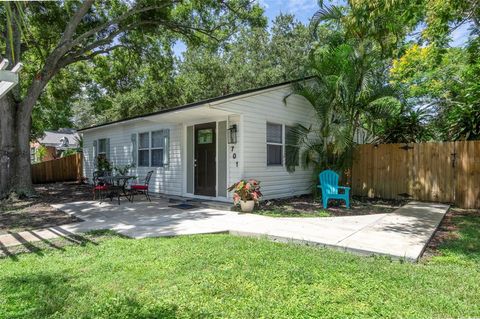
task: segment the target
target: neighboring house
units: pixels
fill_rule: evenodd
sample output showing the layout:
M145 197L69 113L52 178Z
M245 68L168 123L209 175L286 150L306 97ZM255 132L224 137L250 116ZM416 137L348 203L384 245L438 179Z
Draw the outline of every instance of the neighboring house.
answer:
M221 200L225 201L231 199L231 194L227 194L227 187L242 178L254 178L260 181L264 198L274 198L305 194L311 192L312 170L297 167L294 173L287 172L285 164L285 150L290 128L298 123L308 126L315 119L313 107L302 97L291 95L286 105L283 100L292 90L292 81L201 101L170 109L79 130L83 135L84 175L91 180L95 168L97 156L105 156L115 166L134 164L135 168L131 169L132 174L143 178L149 170L155 171L149 186L153 192L174 195Z
M35 141L30 143L31 155L31 163L35 162L52 160L60 157L62 152L69 149L77 149L79 146L79 134L73 129L66 128L62 128L57 131L45 131L43 136ZM39 159L41 151L39 149L43 146L45 149L45 154L42 154L43 158Z

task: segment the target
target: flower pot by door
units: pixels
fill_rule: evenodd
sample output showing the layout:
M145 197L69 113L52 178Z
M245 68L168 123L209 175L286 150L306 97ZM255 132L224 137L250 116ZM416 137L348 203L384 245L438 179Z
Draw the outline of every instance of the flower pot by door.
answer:
M254 206L255 202L254 200L250 200L246 201L240 200L240 202L241 208L243 212L248 212L248 213L253 211Z

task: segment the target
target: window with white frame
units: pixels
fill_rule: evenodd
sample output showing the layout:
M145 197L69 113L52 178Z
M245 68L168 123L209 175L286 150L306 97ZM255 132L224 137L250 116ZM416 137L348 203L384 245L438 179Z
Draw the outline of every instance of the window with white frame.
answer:
M149 131L144 133L139 133L138 136L138 166L141 167L146 167L150 166L149 160L150 156Z
M160 167L164 165L164 153L165 143L164 130L159 130L161 131L157 131L151 132L151 166L156 167Z
M299 148L297 144L297 134L295 128L295 127L286 125L285 128L285 154L287 163L291 161L295 166L299 166Z
M105 138L101 139L98 139L98 152L97 156L100 157L107 159L107 139Z
M166 146L168 135L168 130L161 130L157 131L140 133L138 135L138 167L163 167L166 162Z
M266 136L267 152L267 165L270 166L283 165L282 157L283 159L283 128L282 124L267 123L267 132Z

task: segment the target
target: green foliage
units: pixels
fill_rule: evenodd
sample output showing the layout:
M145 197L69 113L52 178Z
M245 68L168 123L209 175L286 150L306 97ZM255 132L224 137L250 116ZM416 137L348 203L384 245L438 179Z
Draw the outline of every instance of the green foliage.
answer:
M478 301L480 297L480 277L475 232L478 228L478 218L474 229L470 227L470 236L464 236L458 241L452 239L449 246L442 246L440 251L449 254L421 264L402 263L384 258L365 257L328 249L270 242L266 240L224 235L181 236L172 238L150 238L136 240L110 235L106 238L90 237L81 244L60 247L53 241L51 246L37 252L17 256L16 260L0 259L0 300L0 317L5 318L183 318L219 317L226 318L301 318L305 317L412 318L479 317Z
M111 172L112 170L112 163L107 160L104 156L100 155L96 157L96 169L101 172Z
M262 86L281 82L300 77L307 59L308 47L310 43L310 36L306 27L294 19L293 15L279 15L273 22L270 33L265 26L252 28L243 28L228 42L217 48L206 47L202 48L189 47L183 56L182 60L178 61L178 75L175 79L175 85L179 91L178 104L182 104Z
M348 20L348 12L336 7L323 7L314 17L321 27L327 23L336 25L337 35L332 34L327 38L322 39L327 43L320 43L311 51L307 68L309 74L314 77L309 80L297 83L294 88L294 93L304 97L314 108L318 122L313 126L308 128L300 126L296 128L297 143L300 147L303 166L313 166L316 174L323 169L330 168L336 170L343 170L349 167L356 135L372 127L373 123L391 114L393 109L398 109L399 100L395 98L393 88L385 84L385 73L386 65L382 59L381 52L372 41L351 37ZM294 162L287 156L287 168L292 172L295 168Z
M309 212L299 211L287 209L282 209L277 207L272 209L268 209L254 210L253 213L255 214L273 217L331 217L331 213L326 210L321 209L313 212Z
M47 148L45 146L41 145L40 146L36 148L35 153L35 162L42 162L45 157L47 154Z
M66 52L48 73L56 75L47 86L42 97L38 100L32 116L33 128L31 137L38 136L44 130L71 126L72 120L81 126L148 112L177 104L173 100L178 94L178 90L173 89L174 61L171 47L179 39L193 46L215 46L227 40L242 26L260 27L266 24L262 8L248 0L209 1L129 1L115 0L104 2L95 1L77 27L71 43L77 43ZM18 16L25 20L21 43L21 55L24 66L18 101L26 94L34 78L38 78L47 58L57 47L67 24L83 2L77 1L60 2L33 2L26 5L24 14L14 15L9 13L17 7L7 3L0 5L0 15L10 22L0 25L1 34L8 34L7 29L18 23L14 18ZM12 48L1 41L0 51L2 55Z
M79 151L76 149L68 149L61 152L61 157L64 157L73 155L77 153Z
M127 175L130 169L135 167L135 165L133 164L127 164L129 165L119 166L114 166L113 168L118 174L119 175Z
M376 1L352 0L350 5L364 9L365 15L354 16L351 20L365 25L384 18L388 21L388 28L371 28L370 36L382 45L386 44L380 40L396 36L400 40L393 44L390 57L395 58L390 72L390 82L400 90L406 105L406 113L398 114L396 119L391 120L380 131L391 133L383 135L385 140L393 140L385 135L397 136L402 140L424 140L429 138L440 140L478 139L480 130L479 83L479 47L478 43L480 10L478 4L474 1L415 0L399 1L374 0ZM453 30L467 23L471 24L470 40L465 48L450 48L448 44ZM419 108L427 109L431 116L427 122L418 120L423 111L414 111ZM402 128L418 132L419 136L402 136ZM413 30L420 31L418 37L409 39L410 43L406 43L408 34L412 35ZM413 126L414 121L421 125Z
M428 141L433 138L431 130L428 124L431 116L425 109L411 109L409 110L402 110L383 120L377 131L375 133L374 141L378 143L415 143Z

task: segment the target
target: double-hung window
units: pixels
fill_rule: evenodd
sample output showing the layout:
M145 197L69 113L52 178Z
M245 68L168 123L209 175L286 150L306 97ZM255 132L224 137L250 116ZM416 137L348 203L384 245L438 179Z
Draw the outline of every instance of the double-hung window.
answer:
M97 156L100 158L108 159L107 158L107 139L105 138L101 138L103 139L98 139L98 152Z
M157 131L140 133L138 135L138 166L143 167L162 167L166 164L167 158L167 154L166 145L168 142L168 130L161 130Z
M156 167L160 167L164 165L164 155L165 141L164 132L165 131L161 130L160 131L156 131L151 133L151 166Z
M267 166L283 165L282 157L283 159L283 128L282 124L267 123L267 136L266 140L267 146Z
M295 132L295 128L292 126L285 126L285 153L286 161L287 163L291 163L298 167L299 164L299 148L297 144L297 135Z
M138 146L138 166L141 167L146 167L150 166L149 160L150 156L149 132L144 132L146 133L139 133L138 136L139 145Z

